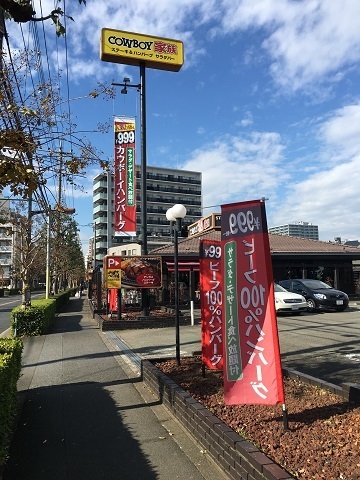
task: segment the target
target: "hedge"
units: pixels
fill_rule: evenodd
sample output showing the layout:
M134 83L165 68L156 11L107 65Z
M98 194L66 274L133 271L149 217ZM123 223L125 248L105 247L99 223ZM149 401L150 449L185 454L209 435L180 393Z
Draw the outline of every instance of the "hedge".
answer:
M6 445L8 445L10 432L12 427L17 407L17 382L19 378L21 369L21 357L23 345L20 339L0 338L0 465L4 463L6 458Z
M64 304L68 302L71 295L74 295L75 289L71 289L48 299L40 299L32 300L31 307L24 309L20 306L12 310L11 315L11 325L14 336L18 337L43 335L48 331L55 317L56 312L60 310Z

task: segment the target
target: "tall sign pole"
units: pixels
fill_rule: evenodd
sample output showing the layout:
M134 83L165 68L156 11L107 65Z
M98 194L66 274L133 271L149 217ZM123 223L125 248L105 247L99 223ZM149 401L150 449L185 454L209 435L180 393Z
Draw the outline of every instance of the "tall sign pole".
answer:
M148 254L147 239L147 168L146 145L146 92L145 94L146 86L145 63L141 62L140 65L140 79L141 121L141 234L142 238L141 251L142 255Z
M141 118L141 238L142 236L141 251L142 255L147 255L148 251L147 240L147 168L146 145L146 76L145 72L146 72L145 64L143 61L140 65L140 98L141 112L140 110ZM142 314L144 316L148 316L150 311L149 300L149 290L144 288L141 292Z
M146 132L146 80L145 75L146 67L177 72L183 66L184 58L183 43L177 40L165 38L161 38L137 33L103 28L101 32L100 53L100 57L103 61L130 65L139 66L140 70L140 83L139 87L140 91L141 109L141 223L140 227L141 237L141 251L142 255L147 255L148 251L147 238L147 183ZM149 314L148 290L144 289L142 295L142 314L146 316ZM117 84L123 86L126 93L126 86L134 86L125 84Z

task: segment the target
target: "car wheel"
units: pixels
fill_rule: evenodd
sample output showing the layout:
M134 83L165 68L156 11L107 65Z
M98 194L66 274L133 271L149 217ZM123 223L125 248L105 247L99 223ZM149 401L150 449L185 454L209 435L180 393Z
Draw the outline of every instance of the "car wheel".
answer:
M314 300L310 298L308 299L307 300L307 307L310 312L314 312L316 309L316 305Z

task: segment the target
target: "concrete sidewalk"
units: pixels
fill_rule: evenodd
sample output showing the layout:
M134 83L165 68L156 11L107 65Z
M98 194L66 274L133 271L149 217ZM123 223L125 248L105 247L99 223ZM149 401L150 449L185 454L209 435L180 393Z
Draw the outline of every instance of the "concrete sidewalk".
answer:
M24 346L22 375L18 384L22 406L16 431L11 444L9 460L3 471L2 480L116 480L153 479L168 480L177 479L202 480L206 479L221 480L225 478L221 472L184 431L163 406L158 403L143 383L130 358L133 353L128 349L121 353L108 335L100 332L91 316L86 298L72 298L63 311L55 320L52 332L46 336L24 338Z

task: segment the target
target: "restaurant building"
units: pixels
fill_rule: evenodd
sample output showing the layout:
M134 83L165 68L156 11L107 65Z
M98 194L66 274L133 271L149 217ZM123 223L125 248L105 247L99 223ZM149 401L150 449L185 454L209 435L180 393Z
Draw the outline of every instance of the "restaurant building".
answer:
M274 281L278 281L291 278L310 278L324 280L329 276L332 280L334 287L345 292L350 295L355 294L360 294L360 283L355 266L360 259L360 248L336 243L269 233L269 239ZM199 247L201 239L214 240L221 240L221 214L210 214L189 226L187 238L180 238L178 247L179 251L179 263L180 281L189 286L190 271L195 271L195 284L197 285L199 277ZM174 267L174 244L168 244L153 251L152 254L161 256L163 260L163 271L171 277Z

